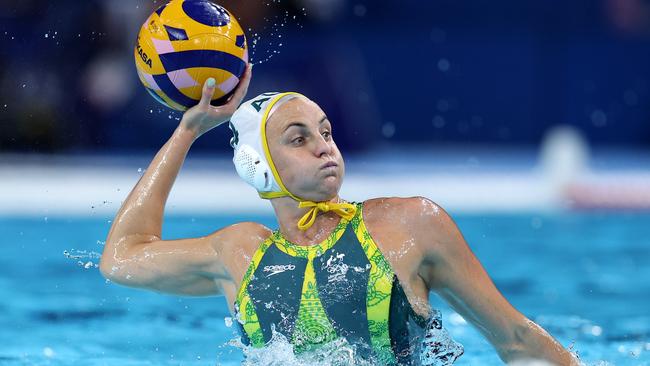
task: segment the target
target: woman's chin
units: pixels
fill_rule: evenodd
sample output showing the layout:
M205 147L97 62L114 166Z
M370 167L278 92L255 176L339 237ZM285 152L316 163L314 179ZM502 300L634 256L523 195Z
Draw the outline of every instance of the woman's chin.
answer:
M331 193L335 195L337 194L340 189L341 183L339 176L333 175L332 176L328 176L323 179L322 188L324 192Z
M319 189L310 192L310 194L305 194L301 196L308 200L312 201L317 202L329 201L337 197L339 190L340 186L333 181L331 184L324 184L319 187Z

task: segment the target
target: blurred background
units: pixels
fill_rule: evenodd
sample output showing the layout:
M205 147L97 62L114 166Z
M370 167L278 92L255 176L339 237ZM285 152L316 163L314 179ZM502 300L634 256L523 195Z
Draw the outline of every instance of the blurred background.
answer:
M574 344L593 365L650 365L650 240L650 21L650 0L499 1L216 0L236 15L246 31L255 70L248 98L267 91L297 90L319 103L333 124L333 135L346 161L346 176L340 196L353 201L378 196L426 196L450 211L485 268L511 303L567 345ZM17 330L0 336L0 361L46 365L58 357L82 364L133 364L134 359L154 359L153 364L202 364L215 358L211 347L219 344L220 353L232 330L224 328L225 302L166 297L105 283L95 268L114 215L151 160L179 123L181 114L161 106L145 91L136 74L133 50L140 24L163 2L150 0L20 1L0 0L0 243L10 248L0 260L0 292L13 300L0 305L0 328ZM231 161L230 130L221 125L196 141L168 199L165 238L203 235L235 221L258 220L271 227L275 224L270 205L238 178ZM443 309L444 323L468 351L459 364L500 364L491 346L457 314L432 297L432 304ZM161 336L153 339L147 334L154 327ZM223 356L237 365L235 356Z
M286 1L244 0L219 2L239 17L250 40L260 38L253 50L253 62L259 62L249 96L268 90L297 90L317 101L335 122L337 142L344 151L364 150L383 144L435 146L462 144L538 146L549 129L562 123L576 127L593 146L647 149L650 144L650 51L650 4L643 0L497 2L477 1L376 1L318 0ZM177 121L145 92L136 75L132 50L140 24L161 2L147 0L55 1L0 1L0 40L1 125L0 148L1 152L78 154L150 151L162 145ZM195 151L221 153L231 152L226 140L227 129L222 128L196 143Z
M650 164L650 2L641 0L499 2L473 1L421 1L273 0L221 1L237 16L247 32L253 62L257 64L248 97L267 91L297 90L317 101L334 123L334 137L354 169L374 165L379 172L387 159L399 161L399 168L414 162L413 172L432 171L436 167L466 167L472 173L485 166L540 167L571 206L650 206L644 171ZM0 86L0 162L13 166L11 162L60 164L97 166L108 159L113 167L120 157L144 167L177 125L181 114L167 109L148 95L137 78L133 57L134 41L142 21L163 2L146 0L50 1L0 1ZM223 169L232 177L230 131L222 125L197 141L192 149L192 157L224 162ZM614 176L588 189L573 179L586 168L606 170L622 168L635 173ZM32 195L4 197L18 207ZM443 203L465 207L448 193L440 196ZM603 186L612 192L602 199ZM397 153L412 151L405 160ZM624 184L610 189L622 179Z

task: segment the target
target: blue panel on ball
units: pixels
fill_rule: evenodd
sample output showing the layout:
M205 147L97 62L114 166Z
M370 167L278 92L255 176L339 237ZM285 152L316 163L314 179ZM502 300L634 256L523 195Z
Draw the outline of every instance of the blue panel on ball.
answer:
M165 28L169 37L170 41L186 40L190 39L185 31L185 30L179 28L175 28L167 25L164 25Z
M205 67L221 69L229 72L238 77L242 75L246 66L243 60L229 53L213 50L191 50L162 54L159 55L161 61L165 70L169 72L181 69L200 67Z
M158 96L156 92L151 89L147 87L145 87L145 88L150 95L159 102L164 105L170 107L163 99Z
M169 78L167 74L162 74L160 75L153 75L154 80L163 92L171 99L175 102L188 108L198 104L199 101L188 97L178 90Z
M236 38L235 44L237 47L244 48L245 38L243 34L241 35L237 35Z
M228 12L222 7L207 0L187 0L182 3L182 8L187 15L194 20L202 24L210 26L223 26L229 24L230 20Z
M154 12L160 16L161 16L161 14L167 5L168 4L165 4L161 6Z

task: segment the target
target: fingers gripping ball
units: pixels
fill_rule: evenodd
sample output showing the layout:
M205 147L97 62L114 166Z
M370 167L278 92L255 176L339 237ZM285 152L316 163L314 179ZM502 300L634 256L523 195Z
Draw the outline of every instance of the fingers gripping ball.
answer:
M208 0L173 0L154 11L143 24L138 35L134 55L138 76L148 92L161 103L176 110L183 111L197 104L201 98L203 84L210 76L216 80L215 91L210 104L217 105L224 104L233 92L244 72L248 59L247 43L243 30L233 15L224 8Z

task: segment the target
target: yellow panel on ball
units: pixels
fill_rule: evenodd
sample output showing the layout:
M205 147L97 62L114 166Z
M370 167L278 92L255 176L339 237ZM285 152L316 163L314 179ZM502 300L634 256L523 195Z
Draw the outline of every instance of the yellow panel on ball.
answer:
M234 16L222 7L207 0L172 0L155 11L142 26L135 49L136 65L140 79L147 90L155 99L171 108L183 111L199 102L204 81L210 77L215 78L217 85L212 101L215 105L223 104L235 89L245 69L248 58L247 42L243 31Z

